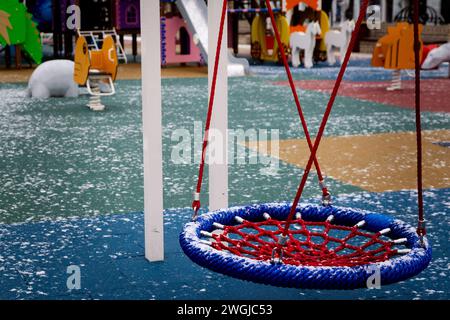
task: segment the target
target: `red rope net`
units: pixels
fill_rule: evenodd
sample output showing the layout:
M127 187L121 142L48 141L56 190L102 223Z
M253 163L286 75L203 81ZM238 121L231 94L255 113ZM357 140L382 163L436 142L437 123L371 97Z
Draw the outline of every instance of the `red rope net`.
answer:
M317 222L305 221L298 217L292 221L289 231L287 244L283 247L283 255L281 259L284 264L314 266L355 266L388 260L393 256L399 254L398 249L394 248L395 244L390 238L383 236L383 231L372 233L360 230L357 225L352 227L333 224L329 221ZM259 222L254 222L243 220L239 225L231 226L226 226L213 232L212 236L214 240L212 245L215 249L228 251L238 256L242 256L258 260L272 261L272 253L287 222L271 219Z

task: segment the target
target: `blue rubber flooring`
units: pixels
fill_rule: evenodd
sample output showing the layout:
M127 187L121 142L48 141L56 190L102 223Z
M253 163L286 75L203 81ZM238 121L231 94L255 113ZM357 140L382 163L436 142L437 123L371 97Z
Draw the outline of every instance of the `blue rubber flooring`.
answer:
M426 190L425 199L429 236L433 249L433 260L428 268L414 279L376 289L361 289L349 291L321 291L278 288L239 280L211 272L192 263L182 252L178 243L178 236L183 224L188 221L191 213L189 209L165 210L165 262L148 263L144 258L143 213L137 213L78 218L70 218L0 226L0 299L256 299L260 300L287 299L450 299L449 227L450 189ZM376 193L361 192L337 197L334 201L340 205L390 214L415 225L415 194L412 190L400 192ZM68 290L66 283L68 278L67 269L71 265L80 266L81 275L81 290Z

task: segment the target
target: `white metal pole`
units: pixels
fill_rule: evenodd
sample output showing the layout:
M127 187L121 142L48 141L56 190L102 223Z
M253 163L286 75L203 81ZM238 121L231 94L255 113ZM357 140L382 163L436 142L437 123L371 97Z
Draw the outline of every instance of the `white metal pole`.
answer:
M382 22L386 22L387 16L387 4L386 0L381 0L381 20Z
M160 261L164 259L163 215L163 182L162 159L162 123L161 100L161 72L160 49L160 1L141 0L141 47L142 61L141 65L142 71L142 108L143 130L144 158L144 209L145 239L145 257L150 261Z
M360 1L356 0L354 1L353 14L353 20L355 20L355 22L358 18L360 10Z
M337 21L336 22L337 18L337 0L332 0L332 17L331 21L332 21L331 25L333 26L335 25Z
M211 123L211 132L219 132L224 140L221 141L212 139L211 143L222 143L214 146L210 143L209 149L218 147L222 148L222 159L215 158L215 162L209 161L209 209L214 210L228 207L228 171L227 148L228 110L227 91L228 93L227 72L227 66L228 62L227 53L227 18L225 22L220 55L220 64L219 62L214 108ZM220 23L223 1L208 1L208 76L209 90L211 90L211 85Z

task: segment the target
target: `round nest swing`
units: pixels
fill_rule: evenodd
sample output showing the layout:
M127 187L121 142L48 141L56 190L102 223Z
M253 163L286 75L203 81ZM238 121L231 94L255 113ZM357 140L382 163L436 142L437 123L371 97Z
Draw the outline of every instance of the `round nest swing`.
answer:
M293 203L272 203L229 208L211 212L197 217L200 206L200 194L205 163L205 157L214 102L214 96L220 55L216 55L198 178L192 206L194 211L193 221L185 225L179 240L184 253L195 263L220 273L244 280L284 287L319 289L352 289L366 287L376 273L382 285L394 283L415 276L427 267L431 259L431 248L426 238L422 191L422 174L420 108L420 74L418 16L416 15L414 29L416 77L416 114L418 193L418 225L417 230L403 222L386 215L354 209L332 206L329 192L325 185L316 154L335 100L368 5L368 0L363 0L355 27L315 140L311 140L284 50L280 52L306 139L311 153ZM302 207L299 202L310 171L314 164L322 192L322 206L307 205ZM227 6L227 0L223 0L223 4L216 52L220 52ZM276 40L281 45L280 37L269 0L265 0L271 20Z
M426 240L422 244L415 229L401 221L382 214L368 213L359 210L329 206L305 206L296 208L296 216L291 225L281 261L274 261L272 253L282 232L292 204L269 203L258 205L225 209L205 214L199 217L197 221L186 224L180 236L181 247L187 256L196 263L211 270L244 280L284 287L319 289L351 289L367 287L367 280L379 269L382 285L398 282L416 275L426 268L431 258L431 248Z

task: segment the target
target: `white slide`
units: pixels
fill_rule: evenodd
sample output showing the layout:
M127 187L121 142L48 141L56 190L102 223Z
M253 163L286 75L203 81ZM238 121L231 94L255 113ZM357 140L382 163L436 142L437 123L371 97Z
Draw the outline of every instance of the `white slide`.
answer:
M190 30L194 37L194 41L200 49L205 60L207 61L208 53L208 20L207 7L204 0L177 0L176 4L180 12L187 23ZM228 76L246 76L249 72L249 63L247 59L235 57L232 52L228 51Z
M441 63L446 62L450 62L450 42L447 43L441 46L430 51L428 55L422 65L422 69L433 69L438 67Z

